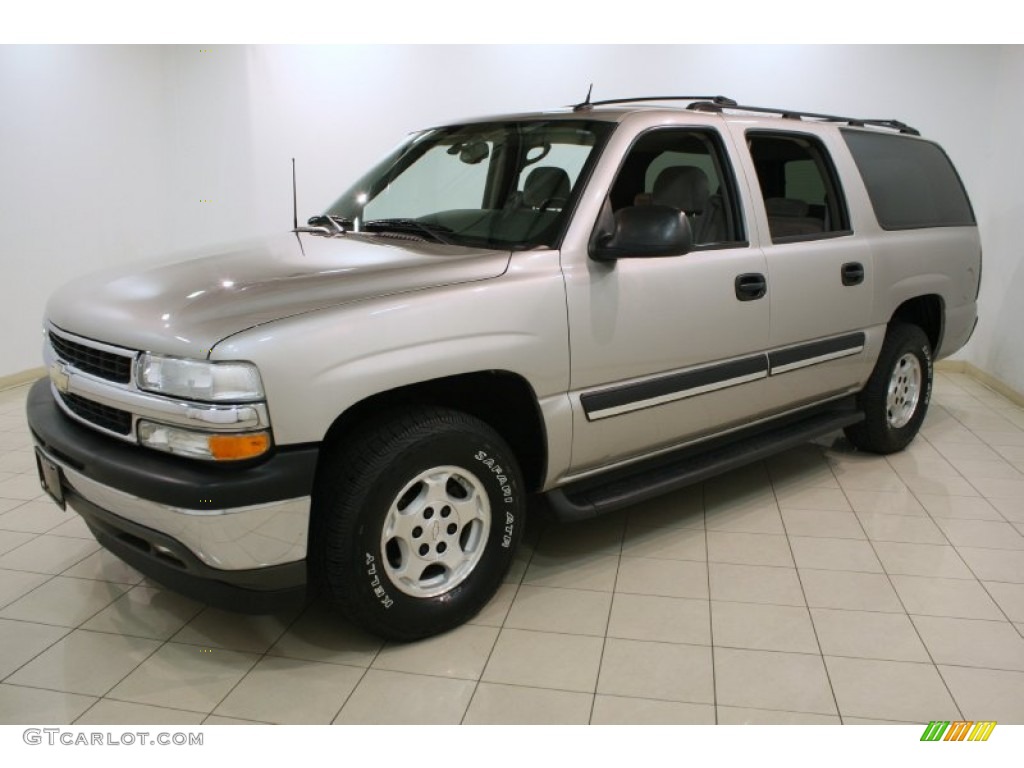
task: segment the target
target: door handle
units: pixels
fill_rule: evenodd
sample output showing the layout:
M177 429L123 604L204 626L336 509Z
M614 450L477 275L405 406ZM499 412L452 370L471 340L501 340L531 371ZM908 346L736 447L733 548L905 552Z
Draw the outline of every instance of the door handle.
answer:
M865 270L862 264L858 262L850 262L842 265L841 269L842 285L849 286L857 285L863 282L865 274Z
M735 279L735 293L738 300L743 301L749 301L762 298L767 293L767 282L765 276L759 273L748 273L739 275Z

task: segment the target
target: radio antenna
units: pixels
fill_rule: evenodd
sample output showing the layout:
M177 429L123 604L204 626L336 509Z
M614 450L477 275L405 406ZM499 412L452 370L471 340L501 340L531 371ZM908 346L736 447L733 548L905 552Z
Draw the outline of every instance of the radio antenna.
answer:
M296 183L295 160L294 156L291 160L292 164L293 197L293 230L298 230L297 217L297 194Z

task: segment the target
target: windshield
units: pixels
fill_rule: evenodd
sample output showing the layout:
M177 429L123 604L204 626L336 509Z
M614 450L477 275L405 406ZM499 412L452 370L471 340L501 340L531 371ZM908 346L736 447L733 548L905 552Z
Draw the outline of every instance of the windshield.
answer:
M481 123L432 129L414 135L361 179L327 210L326 214L347 230L408 235L464 246L517 249L553 245L562 235L571 207L613 124L593 121L553 120L545 121Z

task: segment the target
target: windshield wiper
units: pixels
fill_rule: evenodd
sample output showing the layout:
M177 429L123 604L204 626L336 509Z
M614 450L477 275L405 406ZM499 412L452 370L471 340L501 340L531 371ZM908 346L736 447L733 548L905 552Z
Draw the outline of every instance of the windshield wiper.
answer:
M428 223L409 218L391 218L367 221L363 225L363 230L370 232L384 232L415 233L424 235L429 239L442 244L451 245L451 241L444 237L443 234L452 233L452 229L443 225Z
M320 234L337 235L341 235L353 229L353 221L331 214L324 214L310 218L308 223L313 229L300 228L300 231L313 231Z

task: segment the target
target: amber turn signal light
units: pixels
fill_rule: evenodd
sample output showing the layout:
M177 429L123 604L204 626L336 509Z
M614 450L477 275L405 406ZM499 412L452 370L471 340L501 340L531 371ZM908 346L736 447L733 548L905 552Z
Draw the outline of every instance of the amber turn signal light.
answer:
M270 448L270 439L268 433L251 433L238 435L211 435L208 442L210 453L215 460L239 460L251 458L261 455Z

